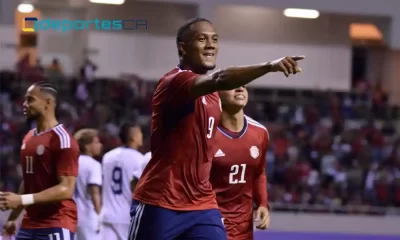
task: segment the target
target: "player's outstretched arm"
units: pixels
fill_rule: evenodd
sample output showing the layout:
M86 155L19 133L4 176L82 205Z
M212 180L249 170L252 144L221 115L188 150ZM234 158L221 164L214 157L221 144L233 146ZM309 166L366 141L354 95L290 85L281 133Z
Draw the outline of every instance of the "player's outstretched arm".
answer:
M247 84L256 79L270 72L283 72L287 77L291 74L295 74L302 71L298 66L297 61L304 59L304 56L295 56L293 57L286 57L273 61L254 65L233 67L226 68L207 75L200 75L196 77L190 90L190 94L195 97L197 97L221 90L231 90Z

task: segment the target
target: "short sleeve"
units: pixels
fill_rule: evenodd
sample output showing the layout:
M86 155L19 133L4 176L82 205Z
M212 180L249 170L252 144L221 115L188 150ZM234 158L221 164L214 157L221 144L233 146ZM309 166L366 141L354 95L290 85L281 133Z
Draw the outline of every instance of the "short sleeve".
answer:
M53 147L55 151L56 171L58 176L78 176L79 153L79 149L78 144L74 138L65 130L59 127L56 132L57 136L53 141Z
M132 178L140 179L141 176L143 171L142 170L138 168L139 169L136 169L134 170L132 176L134 177Z
M75 140L71 138L70 140L69 138L70 144L71 145L67 145L64 147L60 148L57 152L55 162L56 160L56 165L57 175L60 176L77 176L78 174L78 168L79 150L77 144Z
M88 178L88 184L96 185L101 186L102 184L102 168L100 163L96 162L95 163L92 167Z
M144 156L142 155L143 156L138 156L137 159L135 159L138 163L136 168L134 169L133 173L133 177L137 178L138 179L140 178L143 172L145 167L147 164L147 162Z
M193 100L190 95L190 89L193 84L193 80L199 75L189 71L181 71L176 74L171 75L170 77L166 79L166 83L169 91L171 93L169 97L170 102L174 104L185 103L189 101Z

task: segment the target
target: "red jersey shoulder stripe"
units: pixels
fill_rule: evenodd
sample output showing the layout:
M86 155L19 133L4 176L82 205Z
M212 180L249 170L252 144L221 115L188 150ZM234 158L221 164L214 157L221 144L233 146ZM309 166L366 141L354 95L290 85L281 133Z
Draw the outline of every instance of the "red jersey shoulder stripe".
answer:
M58 125L53 129L54 131L57 135L59 139L60 143L60 149L62 149L71 148L71 139L70 135L65 129L63 126L64 125Z
M267 129L267 128L253 119L249 117L246 114L245 117L249 124L250 124L257 127L264 129L266 132L268 141L270 139L268 130Z

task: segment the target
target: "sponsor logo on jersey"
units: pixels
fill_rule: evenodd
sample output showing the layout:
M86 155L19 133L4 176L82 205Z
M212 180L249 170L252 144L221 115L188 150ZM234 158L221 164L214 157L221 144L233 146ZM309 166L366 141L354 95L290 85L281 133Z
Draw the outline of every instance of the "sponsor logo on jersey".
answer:
M221 149L220 149L215 153L214 157L221 157L225 156L224 151L223 153Z
M253 157L255 159L259 157L259 150L257 146L252 146L250 149L250 153L251 157Z
M45 149L45 147L43 145L39 145L36 150L36 152L38 155L42 155L44 153Z

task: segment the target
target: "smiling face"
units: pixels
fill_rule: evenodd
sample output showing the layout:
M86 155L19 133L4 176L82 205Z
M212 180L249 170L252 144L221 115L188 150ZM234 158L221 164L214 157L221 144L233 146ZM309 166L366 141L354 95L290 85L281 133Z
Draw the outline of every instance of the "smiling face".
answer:
M221 99L222 109L225 110L232 111L236 111L242 109L247 105L248 99L248 92L246 86L243 86L232 90L222 91L219 92L219 94Z
M218 52L218 36L216 32L211 23L204 21L200 21L192 25L190 30L184 36L185 41L179 43L178 47L181 53L181 57L184 62L191 67L192 67L200 73L209 71L214 69L216 65L216 59Z

